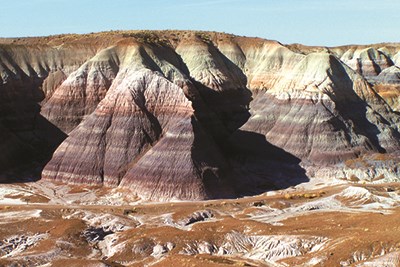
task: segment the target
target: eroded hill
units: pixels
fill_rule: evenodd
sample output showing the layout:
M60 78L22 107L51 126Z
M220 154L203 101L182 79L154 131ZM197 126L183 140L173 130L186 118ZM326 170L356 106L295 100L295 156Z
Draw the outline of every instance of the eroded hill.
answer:
M322 47L286 46L274 41L210 32L172 31L129 31L124 32L108 32L84 35L66 35L32 38L0 39L0 136L4 141L0 142L0 168L3 172L18 169L22 166L37 166L42 179L72 183L127 188L143 199L158 200L196 200L237 196L284 188L304 182L314 177L335 179L395 182L399 176L398 162L400 143L399 123L400 45L386 44L367 46Z

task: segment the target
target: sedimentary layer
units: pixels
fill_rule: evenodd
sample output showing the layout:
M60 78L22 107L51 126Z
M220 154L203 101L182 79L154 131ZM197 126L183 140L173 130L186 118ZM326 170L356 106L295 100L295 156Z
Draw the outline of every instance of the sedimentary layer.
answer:
M64 182L127 187L142 198L156 200L183 199L203 199L229 196L285 187L307 180L328 168L330 176L347 161L374 154L393 155L400 150L399 117L399 44L381 44L368 46L310 47L299 45L284 45L275 41L211 32L169 31L129 31L124 32L107 32L85 35L65 35L33 38L1 39L0 50L0 128L3 139L0 166L3 170L34 161L40 165L48 161L42 173L42 178ZM396 177L398 171L391 168L386 174L387 178Z

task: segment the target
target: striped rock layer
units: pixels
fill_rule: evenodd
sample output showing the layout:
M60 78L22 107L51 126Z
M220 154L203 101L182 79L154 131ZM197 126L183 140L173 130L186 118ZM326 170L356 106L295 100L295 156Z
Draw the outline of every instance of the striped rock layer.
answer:
M132 31L128 32L109 32L87 35L66 35L38 38L0 39L0 135L4 141L0 143L0 171L33 162L47 162L42 172L42 178L63 182L128 188L143 199L160 200L182 199L191 200L233 196L293 185L324 173L319 170L329 170L330 176L339 176L338 172L332 172L332 166L341 166L347 161L371 154L393 155L400 150L399 116L400 78L400 44L385 44L368 46L310 47L299 45L283 45L274 41L218 33L181 31ZM386 175L398 176L398 170L387 169Z

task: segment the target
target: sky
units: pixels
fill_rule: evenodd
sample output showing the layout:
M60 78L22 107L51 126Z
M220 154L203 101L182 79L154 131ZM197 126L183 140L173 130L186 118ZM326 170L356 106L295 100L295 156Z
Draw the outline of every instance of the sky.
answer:
M348 44L367 44L385 42L400 42L400 0L198 0L194 1L186 0L78 0L0 0L0 37L40 36L65 33L85 33L114 30L158 29L205 30L224 32L247 36L258 37L276 40L286 44L293 43L300 43L308 45L317 45L332 46Z

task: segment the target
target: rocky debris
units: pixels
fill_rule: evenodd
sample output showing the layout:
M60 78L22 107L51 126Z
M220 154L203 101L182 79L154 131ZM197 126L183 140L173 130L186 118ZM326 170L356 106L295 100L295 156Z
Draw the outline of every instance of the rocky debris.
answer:
M126 219L110 214L98 214L91 212L80 212L78 211L63 217L69 219L74 218L78 218L83 220L89 226L81 234L93 248L94 253L102 252L100 253L106 258L110 257L115 254L118 250L123 249L125 245L124 243L118 243L118 236L117 234L136 226L136 221Z
M98 213L91 211L72 210L68 211L64 211L63 219L78 219L82 220L87 224L87 228L82 232L80 233L82 237L86 239L88 243L92 246L94 254L99 253L105 258L109 258L119 251L123 250L126 246L126 242L119 242L119 235L125 231L138 226L139 222L132 218L127 219L125 217L107 213Z
M69 213L63 216L66 219L77 218L81 219L91 227L89 228L98 229L102 228L104 232L110 232L114 233L123 231L131 228L137 226L138 222L132 219L128 219L118 216L111 214L98 214L93 212L87 211L72 211L72 213Z
M14 222L26 221L30 219L35 218L41 217L42 210L36 209L30 209L32 210L14 211L4 211L0 213L0 225L3 224L7 223ZM22 202L23 205L26 205L26 202ZM14 205L19 203L17 202L18 203L13 203Z
M400 265L400 253L396 251L395 252L391 252L381 256L376 257L372 259L356 264L355 266L360 267L371 267L380 266L391 267L395 267ZM347 266L345 262L342 266Z
M350 182L380 183L384 183L397 182L400 175L400 168L398 168L400 161L399 155L377 154L374 153L366 157L361 157L345 161L345 163L343 164L332 166L327 166L323 168L317 167L307 167L307 174L311 177L322 177L333 180L333 179L346 180Z
M147 257L154 253L154 248L159 244L156 244L153 240L147 239L138 239L137 241L136 239L132 245L132 253L139 255L143 257ZM164 250L164 245L159 245L163 248L160 250ZM158 251L158 247L156 250Z
M187 255L207 254L220 256L225 255L236 256L240 255L245 258L269 262L270 261L277 261L285 258L299 256L314 252L321 250L328 240L323 237L301 236L281 236L277 235L265 236L249 236L236 232L228 233L222 242L219 246L205 241L200 241L189 244L179 253Z
M126 246L126 242L121 242L119 243L118 235L116 234L109 234L104 237L104 240L102 240L94 244L94 246L95 250L99 249L103 258L108 258L119 252L124 250Z
M160 243L156 243L153 239L144 238L140 238L136 240L129 244L127 241L120 242L118 234L113 234L105 236L103 240L98 241L97 246L101 251L104 258L109 258L118 253L120 253L125 250L129 246L129 253L133 254L134 258L146 258L150 256L157 258L162 258L166 254L175 248L175 244L171 242Z
M185 248L179 253L187 255L208 254L217 254L219 250L217 246L208 242L204 241L199 241L201 242L196 242L189 244L187 244Z
M26 197L33 195L28 192L11 188L0 187L0 203L3 204L14 204L18 203L21 204L26 203L26 201L24 202L22 199Z
M151 255L154 257L158 258L172 250L175 246L176 245L170 242L165 243L167 244L163 244L165 245L158 244L153 247L153 251Z
M266 203L262 201L255 201L257 202L253 202L251 205L255 207L260 207L265 205Z
M189 216L188 217L177 222L178 225L182 226L186 226L199 222L205 221L214 217L214 215L212 211L208 210L204 210L202 211L197 211L193 213Z
M379 193L374 192L365 188L353 186L349 186L341 192L335 195L335 198L346 202L346 206L353 207L361 207L365 209L369 209L373 208L378 209L387 209L398 205L400 201L400 197L397 193L389 192L387 194Z
M123 215L128 216L129 216L136 213L137 212L135 208L131 208L133 209L124 209L123 211Z
M47 264L51 262L60 257L60 255L63 255L63 251L60 249L56 249L48 251L47 251L40 253L34 253L32 254L28 252L18 256L13 257L9 257L12 261L13 263L17 262L21 265L15 265L18 266L24 266L24 264L29 266L42 266ZM5 265L8 266L14 266L12 265Z
M1 246L0 266L11 266L16 263L22 266L56 265L61 262L69 265L98 266L100 261L109 264L132 265L158 264L164 266L168 266L177 262L181 265L200 264L207 266L212 263L217 265L247 263L253 266L337 266L398 266L398 240L399 234L396 230L400 215L398 211L400 185L396 183L370 185L359 183L336 183L319 179L284 190L274 191L275 195L266 194L234 200L176 203L147 203L136 207L136 216L140 217L141 226L137 227L134 217L121 215L127 206L119 207L58 204L43 203L37 217L28 216L14 224L17 214L26 214L32 211L32 207L24 204L1 207ZM208 206L216 218L203 223L196 223L178 227L175 220L165 220L181 214L186 218L195 213L207 211ZM39 233L48 226L49 230L45 237L35 244L24 248L29 242L26 237L35 236L27 233ZM26 184L3 185L4 188L39 190ZM10 248L9 244L14 244L15 252L12 256L5 255ZM16 243L21 243L24 251L19 252ZM29 191L34 194L41 191Z
M267 261L276 261L285 258L304 255L322 249L328 240L324 237L302 236L281 236L277 235L267 236L247 236L237 232L226 235L226 241L221 246L226 253L232 255L243 253L245 258L256 259Z
M345 267L349 266L366 267L379 266L383 266L392 267L399 266L400 262L400 254L396 248L390 247L382 247L376 250L362 251L358 251L354 252L352 257L345 261L341 261L340 264Z
M12 257L17 255L21 253L30 247L34 246L35 245L40 241L46 238L48 234L43 234L37 233L33 235L30 235L12 236L6 239L1 240L0 243L0 256L3 257Z
M266 206L259 206L253 213L248 214L252 220L274 225L282 225L282 221L305 213L306 212L329 212L344 211L353 212L357 209L367 210L373 212L379 212L386 213L390 209L397 206L400 202L400 197L397 191L386 192L386 191L379 192L371 188L349 185L339 192L329 196L317 198L303 203L295 204L279 209ZM295 192L291 194L287 193L284 197L288 196L287 199L292 199L292 196L296 196ZM304 198L307 199L307 194L302 194ZM308 194L310 196L313 194Z
M102 227L100 228L89 227L89 228L85 230L82 234L83 237L90 243L96 243L100 241L103 241L106 236L114 233L114 232L110 230L106 230L103 228Z

